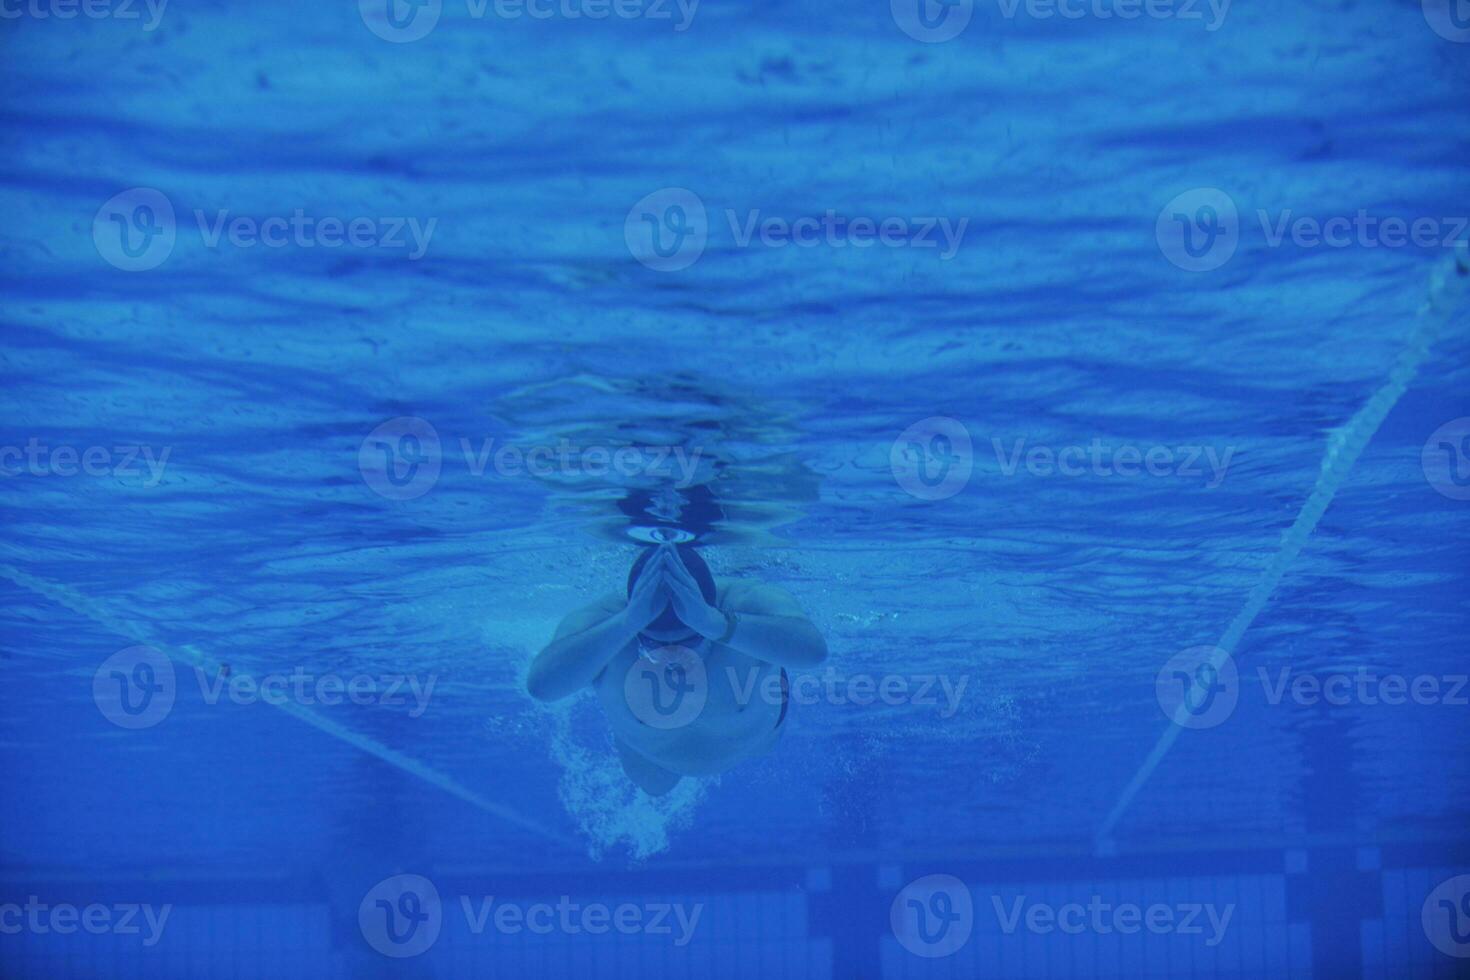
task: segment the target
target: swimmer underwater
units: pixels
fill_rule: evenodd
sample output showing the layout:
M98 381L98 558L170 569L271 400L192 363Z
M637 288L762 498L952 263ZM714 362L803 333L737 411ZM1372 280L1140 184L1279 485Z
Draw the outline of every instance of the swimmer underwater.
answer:
M530 667L526 688L534 699L558 702L592 685L603 706L625 774L651 796L667 793L685 776L713 775L774 747L787 715L789 686L785 669L811 668L827 656L826 643L789 592L750 580L717 582L694 547L667 543L645 549L630 569L625 597L611 595L567 615ZM656 687L662 670L674 671L673 683L693 692L688 676L696 676L703 698L696 715L671 726L659 724L639 698L630 696L645 672ZM771 689L770 678L779 677L779 699L752 693Z

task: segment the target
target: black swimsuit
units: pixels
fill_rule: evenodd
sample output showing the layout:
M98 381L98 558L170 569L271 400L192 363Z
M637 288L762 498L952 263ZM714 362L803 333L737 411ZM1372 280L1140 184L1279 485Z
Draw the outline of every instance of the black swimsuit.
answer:
M781 689L782 697L781 709L774 729L779 729L784 722L787 715L789 704L789 682L787 673L783 666L780 670Z

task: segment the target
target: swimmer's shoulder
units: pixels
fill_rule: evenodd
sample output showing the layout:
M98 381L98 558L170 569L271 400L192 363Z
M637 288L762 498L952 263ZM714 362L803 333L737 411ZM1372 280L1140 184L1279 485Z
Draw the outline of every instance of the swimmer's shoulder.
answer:
M556 631L556 638L581 632L605 620L610 616L622 610L626 601L614 593L609 593L586 605L572 611L563 618Z
M750 579L720 580L717 585L717 606L723 610L759 615L784 616L803 616L804 612L794 596L782 587Z

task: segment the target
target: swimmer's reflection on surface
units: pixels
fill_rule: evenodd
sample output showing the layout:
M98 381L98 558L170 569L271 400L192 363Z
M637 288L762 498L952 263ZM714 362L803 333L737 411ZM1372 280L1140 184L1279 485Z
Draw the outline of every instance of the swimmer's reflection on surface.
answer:
M717 582L694 547L667 542L644 549L629 571L626 596L610 595L563 618L551 643L532 662L527 683L529 694L542 701L557 701L593 686L604 708L624 770L634 783L652 795L667 793L684 776L714 775L774 746L786 718L788 704L786 668L807 668L821 663L827 655L825 642L792 596L781 588L747 580Z

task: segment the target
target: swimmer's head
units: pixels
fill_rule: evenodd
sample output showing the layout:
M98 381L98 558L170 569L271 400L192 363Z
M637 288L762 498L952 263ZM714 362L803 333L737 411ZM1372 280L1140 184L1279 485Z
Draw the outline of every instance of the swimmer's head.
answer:
M698 634L680 621L670 604L657 619L642 630L642 635L654 641L671 644L689 640ZM681 560L697 583L706 602L711 605L715 604L717 596L715 581L709 567L693 547L681 544L676 546ZM645 548L631 567L627 580L627 593L630 597L633 587L646 564L655 553L657 548Z

